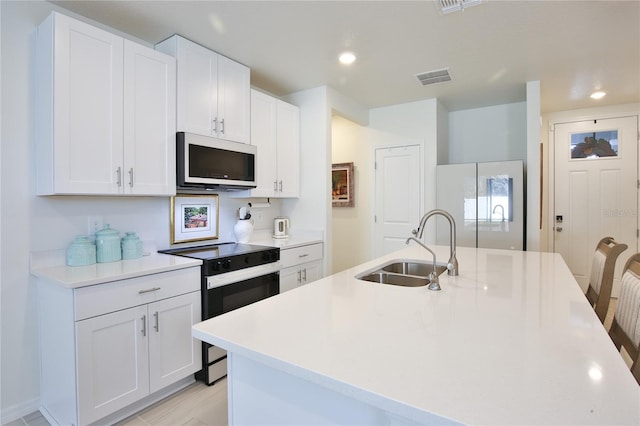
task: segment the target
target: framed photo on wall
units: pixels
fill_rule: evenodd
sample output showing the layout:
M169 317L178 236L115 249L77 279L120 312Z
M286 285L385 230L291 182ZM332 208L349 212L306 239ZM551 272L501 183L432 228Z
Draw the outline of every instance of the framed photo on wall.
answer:
M354 207L355 204L354 199L354 162L348 163L340 163L332 164L332 207Z
M218 195L180 195L171 197L171 219L170 244L189 242L217 239L219 218Z

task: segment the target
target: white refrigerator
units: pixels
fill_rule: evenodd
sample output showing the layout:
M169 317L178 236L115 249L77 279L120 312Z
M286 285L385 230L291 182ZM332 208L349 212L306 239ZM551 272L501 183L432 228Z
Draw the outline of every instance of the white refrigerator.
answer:
M437 166L437 208L448 211L455 219L457 230L457 246L525 250L524 241L525 220L524 215L524 176L523 161L510 161L441 165ZM439 216L436 223L437 244L448 245L449 235L448 223Z

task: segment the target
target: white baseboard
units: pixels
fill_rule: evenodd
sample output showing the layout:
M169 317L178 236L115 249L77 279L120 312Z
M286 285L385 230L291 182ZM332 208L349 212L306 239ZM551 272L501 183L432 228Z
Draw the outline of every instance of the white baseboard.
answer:
M40 402L39 398L37 398L12 406L3 409L1 415L0 424L6 424L21 418L27 415L39 410Z

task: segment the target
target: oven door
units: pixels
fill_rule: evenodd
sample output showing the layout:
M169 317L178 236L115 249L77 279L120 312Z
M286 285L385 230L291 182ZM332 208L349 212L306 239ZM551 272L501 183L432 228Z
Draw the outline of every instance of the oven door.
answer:
M206 277L207 290L202 296L203 307L202 314L203 320L211 318L275 295L279 294L279 262L267 264L214 276ZM203 362L203 370L196 374L196 378L201 379L209 386L227 375L226 361L226 351L215 346L203 342L202 350Z
M269 297L279 294L279 276L280 262L274 262L267 264L243 269L236 271L206 277L207 290L203 298L203 320L211 318Z
M267 298L279 294L279 272L273 272L266 275L251 278L238 282L218 287L211 288L206 291L206 300L204 301L206 317L203 314L203 320L211 318Z

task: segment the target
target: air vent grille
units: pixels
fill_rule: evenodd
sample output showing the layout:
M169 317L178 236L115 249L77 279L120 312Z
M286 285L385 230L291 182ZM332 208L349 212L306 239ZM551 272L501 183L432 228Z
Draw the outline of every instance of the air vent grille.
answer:
M421 73L416 75L416 77L423 86L432 84L442 82L450 81L451 79L448 68L437 70Z
M457 11L463 10L468 7L479 5L483 0L438 0L443 14L445 14Z

